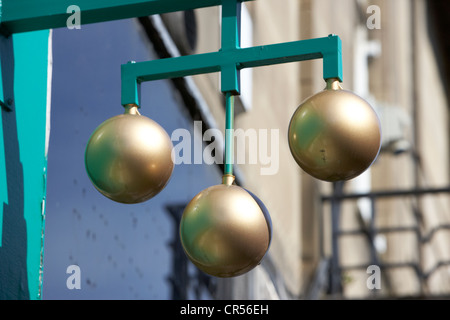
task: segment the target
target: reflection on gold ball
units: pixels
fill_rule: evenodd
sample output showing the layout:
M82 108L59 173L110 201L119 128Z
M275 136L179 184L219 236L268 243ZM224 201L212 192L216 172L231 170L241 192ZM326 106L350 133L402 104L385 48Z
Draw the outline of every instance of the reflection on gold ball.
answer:
M298 107L291 120L288 133L289 146L294 159L302 169L312 176L318 179L331 182L352 179L364 172L375 160L379 153L381 145L381 130L379 120L375 112L367 102L355 94L340 88L335 82L329 88L309 98Z
M266 209L260 200L250 192L238 186L221 184L207 188L194 197L184 210L180 226L180 236L183 247L188 257L200 270L217 277L234 277L248 272L260 263L270 245L272 229L270 217Z
M117 202L131 204L145 201L155 196L165 187L171 176L174 166L171 156L172 142L164 129L154 121L138 113L136 107L129 109L123 114L110 118L98 126L89 139L85 153L85 164L88 175L96 189L107 197Z

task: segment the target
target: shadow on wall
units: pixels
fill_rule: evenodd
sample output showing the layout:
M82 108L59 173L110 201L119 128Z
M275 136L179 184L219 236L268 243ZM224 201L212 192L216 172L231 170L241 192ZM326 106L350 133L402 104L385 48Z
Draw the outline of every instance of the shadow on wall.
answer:
M0 300L11 299L9 300L29 299L30 297L28 286L27 267L27 236L26 223L24 217L24 174L20 157L16 113L14 109L14 62L13 41L12 37L0 37L0 50L3 92L5 101L10 99L1 108L3 133L8 201L8 203L3 203L3 212L2 235L0 250Z

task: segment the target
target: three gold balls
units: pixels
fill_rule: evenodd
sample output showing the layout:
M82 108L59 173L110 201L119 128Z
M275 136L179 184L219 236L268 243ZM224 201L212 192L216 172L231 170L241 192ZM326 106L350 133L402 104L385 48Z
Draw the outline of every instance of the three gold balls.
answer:
M379 119L370 105L356 94L342 89L337 79L329 79L325 90L305 100L294 113L289 124L288 137L289 147L294 159L303 170L317 179L332 182L352 179L364 172L377 159L381 146L381 132ZM222 184L209 187L197 194L185 208L180 225L181 243L188 258L203 272L218 277L235 277L250 271L260 263L268 250L272 239L272 223L269 213L260 199L246 189L233 184L234 177L225 175ZM96 189L105 196L117 202L130 204L143 202L155 196L167 185L174 168L172 157L172 142L162 127L154 121L139 114L137 106L128 105L124 114L110 118L98 126L89 139L85 154L85 165L89 177Z

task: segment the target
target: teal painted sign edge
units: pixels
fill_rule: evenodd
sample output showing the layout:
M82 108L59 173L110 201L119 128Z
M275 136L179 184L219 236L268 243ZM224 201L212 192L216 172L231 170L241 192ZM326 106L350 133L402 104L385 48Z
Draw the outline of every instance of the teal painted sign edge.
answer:
M2 285L0 296L13 299L28 299L37 300L41 299L42 286L45 218L46 180L48 135L48 126L49 70L49 30L14 35L10 40L13 45L13 57L0 56L1 60L11 58L14 64L8 72L13 73L9 78L14 79L12 97L3 97L5 83L0 82L2 98L13 98L13 108L9 110L3 109L0 118L0 227L2 231L0 237L4 240L0 245L4 260L0 261L1 265L14 280L6 281ZM6 163L6 146L12 144L5 141L3 122L15 121L14 127L16 132L14 145L18 145L15 157L19 163L20 174L8 170ZM9 210L8 215L24 215L20 218L24 225L19 226L15 223L5 225L6 221L5 208ZM5 228L19 228L5 232ZM16 243L25 243L16 248ZM16 252L18 247L25 252Z
M221 5L225 0L113 0L42 0L3 0L2 9L1 27L4 34L8 34L56 28L66 27L68 17L72 14L67 12L68 7L72 5L76 5L80 8L81 16L81 24L87 24L145 16L169 12L182 11L199 8ZM239 2L252 1L254 0L239 0Z
M14 35L15 81L15 110L17 114L20 154L24 172L24 216L27 228L27 268L30 299L40 299L42 287L43 261L45 221L46 179L47 161L48 138L47 134L49 99L50 92L49 73L49 44L50 30L32 32Z

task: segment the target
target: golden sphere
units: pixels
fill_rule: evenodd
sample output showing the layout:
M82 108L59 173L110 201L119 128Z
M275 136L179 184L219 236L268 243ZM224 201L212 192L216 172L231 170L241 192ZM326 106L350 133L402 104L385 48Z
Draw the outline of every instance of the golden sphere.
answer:
M173 171L174 165L171 155L173 145L167 133L159 124L145 116L140 115L135 106L127 109L125 113L108 119L98 126L89 139L85 153L85 166L89 177L96 189L105 196L117 202L130 204L143 202L155 196L167 185Z
M381 147L381 129L379 120L373 108L363 99L350 91L342 90L336 81L329 83L327 89L306 99L296 110L289 124L288 137L290 150L295 160L302 169L312 176L318 179L330 182L353 179L370 167L377 157Z
M188 257L199 269L208 274L218 277L233 277L246 273L258 265L266 253L270 245L272 230L270 217L267 210L259 199L251 193L241 187L234 185L221 184L207 188L195 196L186 207L181 220L180 229L181 242Z

